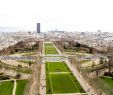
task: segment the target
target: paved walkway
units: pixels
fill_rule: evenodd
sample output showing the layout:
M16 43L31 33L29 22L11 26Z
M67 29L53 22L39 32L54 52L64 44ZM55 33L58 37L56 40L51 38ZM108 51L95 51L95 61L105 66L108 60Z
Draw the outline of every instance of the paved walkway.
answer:
M73 74L74 74L81 85L84 89L88 95L97 95L97 94L91 86L86 82L82 76L76 69L76 67L75 69L67 59L66 63L70 69L71 71L72 69Z
M45 71L45 64L42 64L41 69L41 75L40 84L41 82L40 89L40 94L42 95L46 95L46 78L45 74L46 76Z
M15 79L14 80L14 86L12 95L16 95L16 91L17 83Z

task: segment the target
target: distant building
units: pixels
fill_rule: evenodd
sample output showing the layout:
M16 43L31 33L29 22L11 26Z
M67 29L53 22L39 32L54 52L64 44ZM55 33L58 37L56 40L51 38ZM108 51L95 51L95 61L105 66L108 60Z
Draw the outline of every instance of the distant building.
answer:
M47 32L59 33L65 33L65 31L53 30Z
M40 23L37 23L37 33L40 33Z

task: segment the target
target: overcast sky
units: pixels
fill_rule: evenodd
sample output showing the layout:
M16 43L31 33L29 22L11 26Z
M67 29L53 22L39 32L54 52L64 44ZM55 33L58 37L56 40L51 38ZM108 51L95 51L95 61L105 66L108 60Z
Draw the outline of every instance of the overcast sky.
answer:
M74 30L81 31L94 31L99 30L111 32L113 31L113 0L0 0L0 27L11 27L15 28L16 27L26 30L36 30L36 23L39 22L41 23L41 31L53 30L57 28L59 30L76 31Z

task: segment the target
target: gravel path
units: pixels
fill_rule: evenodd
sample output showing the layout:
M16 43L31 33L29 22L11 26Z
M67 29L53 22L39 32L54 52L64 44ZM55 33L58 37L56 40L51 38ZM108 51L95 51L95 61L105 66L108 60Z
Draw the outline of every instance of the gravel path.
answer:
M12 95L16 95L16 91L17 83L15 79L14 80L14 86Z
M46 82L45 69L45 64L42 64L41 69L41 77L40 84L41 82L40 89L40 94L42 95L46 95Z

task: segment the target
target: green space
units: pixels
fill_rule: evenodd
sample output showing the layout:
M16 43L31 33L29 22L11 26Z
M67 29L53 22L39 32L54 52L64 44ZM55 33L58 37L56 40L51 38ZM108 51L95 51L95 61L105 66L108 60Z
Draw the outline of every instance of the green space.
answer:
M13 88L14 84L14 81L6 81L4 82L0 82L0 95L12 95ZM21 94L20 93L20 95L21 95Z
M53 46L53 44L51 43L44 43L44 46Z
M28 82L28 80L17 80L16 95L24 95L24 91Z
M84 91L75 77L70 71L67 65L63 62L46 62L46 92L47 94L60 93L84 93Z
M57 50L55 48L52 43L44 43L45 51L46 56L48 54L58 54Z
M45 47L45 54L58 54L57 50L53 47Z
M18 72L18 67L16 66L10 65L3 63L1 64L3 65L5 69L9 70L13 70L17 72ZM19 70L20 74L21 73L31 74L32 72L31 68L23 67L22 66Z
M70 71L67 65L63 62L46 62L46 73L53 72L69 72Z
M47 89L46 90L47 94L54 93L84 93L84 91L78 82L72 74L73 73L69 73L67 74L48 74L46 77L46 83Z
M104 77L101 77L101 78L104 82L104 83L108 85L113 89L113 78L111 77L106 77L108 76Z

